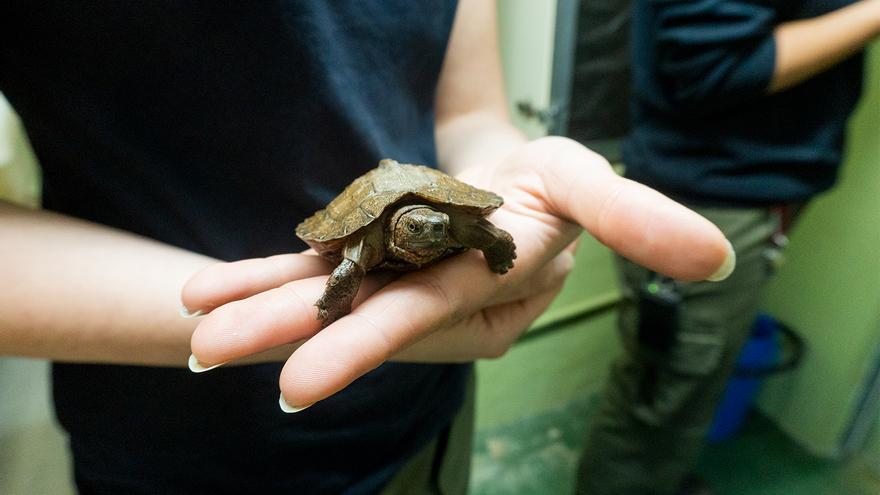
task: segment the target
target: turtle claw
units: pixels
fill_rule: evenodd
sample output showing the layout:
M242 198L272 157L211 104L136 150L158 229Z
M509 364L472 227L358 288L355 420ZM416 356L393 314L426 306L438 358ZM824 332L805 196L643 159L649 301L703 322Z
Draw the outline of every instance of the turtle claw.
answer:
M517 258L516 247L509 234L500 239L484 251L487 262L491 271L500 274L505 274L509 269L513 268L514 264L513 260Z
M322 297L314 304L318 309L317 318L321 323L321 329L325 328L344 316L350 312L343 308L339 308L337 303L336 307L326 302L324 297Z
M512 261L507 262L495 263L490 265L490 270L495 273L500 274L506 274L514 265Z
M513 266L513 261L499 264L495 264L490 267L491 271L498 274L506 274Z

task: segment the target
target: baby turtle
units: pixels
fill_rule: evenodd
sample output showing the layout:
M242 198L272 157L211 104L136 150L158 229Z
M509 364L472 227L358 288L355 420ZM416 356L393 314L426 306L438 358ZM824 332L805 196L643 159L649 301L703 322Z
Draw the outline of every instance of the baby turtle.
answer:
M380 161L379 167L354 180L342 193L321 210L298 225L295 233L326 259L338 264L328 280L323 295L315 304L319 309L318 318L325 327L350 312L352 302L367 271L376 268L412 270L470 248L481 249L491 272L502 274L512 267L516 256L514 243L510 234L484 218L503 204L503 199L496 194L473 187L437 170L418 165L402 164L390 159Z

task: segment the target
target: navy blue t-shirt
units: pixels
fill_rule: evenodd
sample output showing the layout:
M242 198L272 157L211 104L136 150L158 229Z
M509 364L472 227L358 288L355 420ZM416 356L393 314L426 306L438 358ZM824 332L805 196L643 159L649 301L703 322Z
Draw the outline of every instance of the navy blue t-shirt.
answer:
M111 2L92 1L18 2L4 7L0 21L0 88L21 116L44 172L44 207L226 260L295 252L305 247L293 234L294 227L384 157L434 166L434 93L455 11L455 1L309 0L264 2L180 1ZM57 417L70 435L78 484L85 493L369 493L384 483L402 461L443 430L462 403L467 366L386 364L361 378L344 391L299 414L283 414L277 405L280 364L222 368L198 376L183 368L55 364L53 375Z
M712 205L745 206L802 201L832 186L840 164L846 123L860 95L862 80L862 55L854 56L817 76L775 95L765 93L774 72L776 49L773 30L781 22L816 17L850 4L855 0L635 0L633 23L633 63L634 87L632 129L624 147L627 176L654 187L678 199L693 203Z

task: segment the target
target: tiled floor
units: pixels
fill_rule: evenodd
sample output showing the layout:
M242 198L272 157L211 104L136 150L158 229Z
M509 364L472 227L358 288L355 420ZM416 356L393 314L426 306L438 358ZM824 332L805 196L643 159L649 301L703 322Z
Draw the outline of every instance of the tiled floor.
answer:
M788 439L767 419L758 414L752 414L741 431L735 438L707 448L698 470L703 477L711 481L720 495L880 495L880 477L857 460L841 463L818 459L809 455ZM477 433L472 481L472 495L571 494L579 451L586 428L584 418L588 418L595 401L586 399L571 402L564 407L538 416L528 417L509 425Z

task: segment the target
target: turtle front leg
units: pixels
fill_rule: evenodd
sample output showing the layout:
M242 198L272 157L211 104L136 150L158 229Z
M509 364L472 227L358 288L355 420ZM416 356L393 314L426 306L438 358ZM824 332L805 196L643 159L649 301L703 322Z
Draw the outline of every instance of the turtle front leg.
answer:
M334 270L328 280L323 294L315 304L318 308L318 318L322 323L323 329L338 319L350 313L352 304L367 270L381 262L381 256L380 252L382 231L377 228L368 229L364 236L347 244L343 251L343 260Z
M465 247L478 249L482 251L491 271L496 273L503 274L513 267L513 261L516 257L516 247L510 234L504 230L497 227L483 217L468 217L460 216L454 220L453 227L457 241Z
M338 319L350 313L352 303L366 272L364 268L350 259L344 259L334 270L327 282L323 294L315 304L318 308L318 318L321 322L321 327L325 328Z

